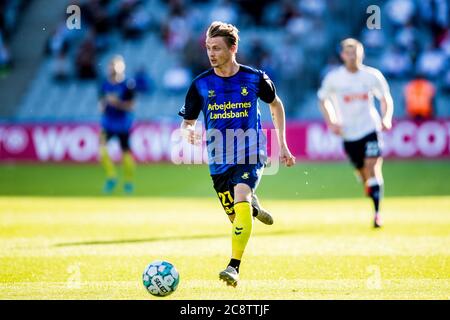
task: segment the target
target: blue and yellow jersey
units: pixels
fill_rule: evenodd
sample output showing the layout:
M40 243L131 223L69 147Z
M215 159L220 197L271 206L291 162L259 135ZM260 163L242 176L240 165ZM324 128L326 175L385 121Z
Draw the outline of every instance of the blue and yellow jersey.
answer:
M203 112L205 126L207 131L207 141L210 171L211 174L219 174L224 172L229 168L237 164L263 164L267 158L266 138L262 131L258 98L267 103L272 103L276 95L275 86L268 76L262 71L241 65L239 71L231 77L220 77L211 69L203 73L193 80L186 97L185 103L178 114L187 120L193 120L198 118L199 114Z
M121 133L128 132L131 128L134 118L134 113L131 111L121 110L110 104L106 101L106 105L101 118L101 125L103 129L110 132ZM117 99L123 102L132 101L135 96L135 82L132 80L125 80L119 83L114 83L108 80L104 80L101 84L99 92L99 98L102 99L109 95L115 95Z

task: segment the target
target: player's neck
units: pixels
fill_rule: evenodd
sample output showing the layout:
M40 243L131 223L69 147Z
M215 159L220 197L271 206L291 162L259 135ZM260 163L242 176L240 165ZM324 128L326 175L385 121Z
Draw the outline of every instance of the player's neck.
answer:
M357 64L353 65L353 64L351 65L345 65L346 70L351 73L356 73L361 69L361 65Z
M118 74L116 75L111 75L110 77L110 81L114 83L122 83L120 82L124 81L125 77L124 75Z
M239 71L240 67L240 65L235 61L237 60L233 60L228 63L218 67L214 68L214 71L218 76L223 77L230 77L234 75Z

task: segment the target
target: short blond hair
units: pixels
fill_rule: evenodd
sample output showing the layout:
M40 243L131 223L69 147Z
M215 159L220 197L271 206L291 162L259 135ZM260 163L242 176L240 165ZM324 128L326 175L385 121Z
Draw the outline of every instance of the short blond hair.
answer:
M239 30L234 25L219 21L214 21L209 27L206 34L209 38L219 37L223 37L226 43L229 48L234 45L238 46L239 39L239 35L238 37Z
M364 54L364 47L362 43L356 39L352 38L347 38L343 40L342 40L340 44L341 46L341 53L346 47L354 48L357 50L357 54L359 51L363 56Z

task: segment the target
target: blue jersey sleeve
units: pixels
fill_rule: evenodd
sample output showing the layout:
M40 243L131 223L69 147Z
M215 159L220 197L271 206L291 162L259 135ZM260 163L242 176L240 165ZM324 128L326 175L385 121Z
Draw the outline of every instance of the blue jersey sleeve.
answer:
M202 108L202 98L195 84L195 82L193 82L190 87L186 96L185 103L183 107L180 110L178 114L184 118L186 120L196 120L198 117Z
M261 71L261 75L259 85L259 93L258 95L261 100L269 104L273 102L276 96L276 89L274 84L270 78L268 77L266 73L262 72Z

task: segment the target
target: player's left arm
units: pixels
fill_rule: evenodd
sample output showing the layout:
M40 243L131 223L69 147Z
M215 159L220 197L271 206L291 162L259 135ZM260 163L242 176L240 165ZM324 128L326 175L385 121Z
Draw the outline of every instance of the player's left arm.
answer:
M271 113L273 123L277 133L279 146L280 146L280 156L282 163L289 167L295 165L295 157L291 153L288 147L286 139L286 127L285 112L283 104L280 98L276 94L274 100L269 105Z
M379 99L382 119L382 130L390 130L392 127L392 121L394 109L393 99L390 92L388 83L383 75L378 70L375 73L375 81L374 92L375 96Z
M383 130L390 130L392 127L392 123L393 113L394 109L392 96L389 93L380 98L380 104L382 116L382 124Z
M280 148L280 158L282 162L289 167L295 165L295 157L291 153L288 147L286 139L286 129L285 110L283 104L281 100L276 93L276 89L274 84L270 78L264 73L261 73L261 76L259 86L259 98L263 101L269 104L270 109L273 123L276 130L277 135Z

